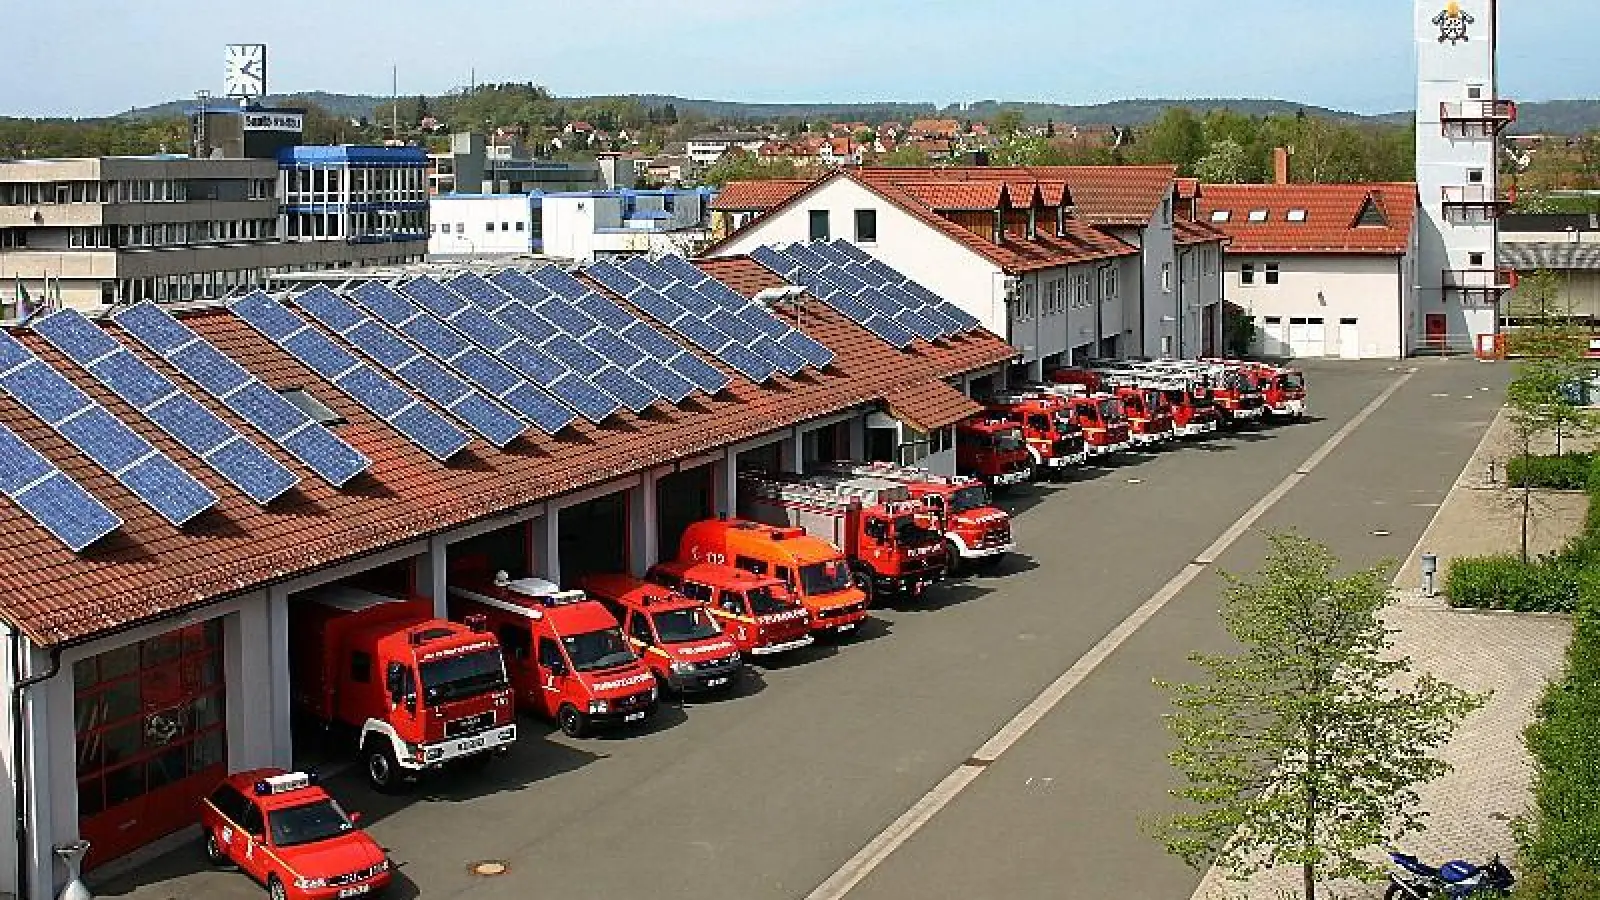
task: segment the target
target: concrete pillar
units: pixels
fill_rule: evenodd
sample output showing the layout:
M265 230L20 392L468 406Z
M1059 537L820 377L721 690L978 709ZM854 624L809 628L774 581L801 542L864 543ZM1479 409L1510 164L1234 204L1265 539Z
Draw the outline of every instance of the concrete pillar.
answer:
M419 594L432 599L435 617L448 618L448 544L443 536L435 535L428 540L428 552L416 558L416 589Z
M716 485L717 495L715 501L718 514L730 518L737 517L737 453L730 447L724 459L716 463L718 469Z
M785 472L797 474L804 474L804 432L797 425L787 437L783 439L782 454L782 467Z
M30 871L28 900L52 900L59 885L52 845L76 838L76 784L73 755L53 752L53 748L75 747L72 676L70 667L64 664L61 672L53 679L30 688L26 696L23 739L26 761L23 777L30 782L26 799L29 831L24 860ZM25 641L24 646L30 648L28 670L29 675L44 672L48 666L48 656ZM57 836L57 824L71 832Z
M537 552L537 558L530 560L530 572L560 585L559 533L558 522L559 510L552 505L544 515L533 520L530 526L532 535L531 544Z
M287 590L280 586L269 588L265 611L268 650L266 668L269 718L270 764L287 769L292 768L293 758L293 743L291 717L290 645L289 603ZM255 683L253 677L246 684Z
M1030 382L1036 383L1044 381L1043 358L1028 363L1027 368L1027 377Z
M848 421L847 431L848 439L848 454L851 461L861 461L865 459L866 453L866 419L864 414L853 418Z
M640 484L633 489L628 506L630 535L630 568L635 577L642 577L649 566L659 560L658 503L658 473L647 472L642 475Z

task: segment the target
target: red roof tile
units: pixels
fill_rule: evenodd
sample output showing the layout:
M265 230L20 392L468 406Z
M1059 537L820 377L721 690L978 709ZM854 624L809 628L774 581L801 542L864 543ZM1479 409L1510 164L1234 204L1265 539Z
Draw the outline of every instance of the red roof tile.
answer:
M962 182L905 182L898 183L902 190L930 209L939 211L994 210L1000 207L1001 199L1006 191L1006 185L1000 182L984 183Z
M1371 183L1367 184L1205 185L1200 201L1201 219L1230 236L1229 253L1309 253L1402 255L1408 252L1419 199L1415 183ZM1357 226L1357 217L1370 200L1387 217L1388 226ZM1250 222L1251 211L1266 211L1266 221ZM1290 210L1304 210L1304 221L1290 221ZM1227 221L1218 221L1213 214L1223 210L1228 213Z
M939 180L1006 181L1030 180L1066 184L1078 216L1094 225L1119 226L1143 226L1152 219L1160 205L1174 190L1176 167L1169 165L1143 166L1044 166L1022 167L966 167L911 169L862 169L863 178L892 177L907 179L922 176Z
M884 401L891 414L924 434L955 424L981 411L984 407L940 379L897 388L885 395Z
M1195 222L1179 218L1174 221L1174 240L1177 245L1184 246L1203 243L1228 241L1228 237L1225 233L1203 222Z
M808 179L775 179L754 181L733 181L725 185L712 202L710 209L720 211L764 211L784 202L810 185L812 181Z
M1176 181L1177 195L1180 200L1192 200L1197 198L1200 194L1200 183L1199 179L1193 178L1178 178Z
M479 441L443 466L233 316L216 308L183 315L187 325L273 387L304 387L346 421L337 432L373 460L372 471L342 490L335 490L257 437L257 443L303 476L299 487L267 508L258 507L31 333L17 330L15 335L221 496L217 506L181 529L170 526L13 400L0 397L0 420L123 517L125 526L80 555L71 553L12 503L0 503L0 617L43 646L84 639L106 630L173 614L285 578L352 559L463 524L508 513L543 500L660 464L687 458L835 411L877 402L902 387L995 365L1015 355L1001 339L980 331L899 352L818 302L803 303L803 328L837 354L835 365L760 387L735 376L732 387L715 397L696 395L678 407L657 405L636 416L622 414L598 426L582 422L554 436L524 437L502 453ZM747 258L705 262L703 268L747 294L783 281ZM245 434L255 433L220 405L194 391L190 393ZM135 353L181 382L181 376L127 340Z

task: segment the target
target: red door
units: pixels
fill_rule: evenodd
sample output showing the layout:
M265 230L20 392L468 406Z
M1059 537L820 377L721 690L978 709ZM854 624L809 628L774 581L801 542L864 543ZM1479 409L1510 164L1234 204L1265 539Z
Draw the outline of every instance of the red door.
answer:
M74 665L79 831L93 845L85 868L94 867L198 821L200 800L225 774L226 763L222 637L220 619L168 633L83 660Z
M1427 313L1425 317L1425 345L1431 348L1442 349L1446 346L1447 338L1447 318L1445 314L1439 313Z

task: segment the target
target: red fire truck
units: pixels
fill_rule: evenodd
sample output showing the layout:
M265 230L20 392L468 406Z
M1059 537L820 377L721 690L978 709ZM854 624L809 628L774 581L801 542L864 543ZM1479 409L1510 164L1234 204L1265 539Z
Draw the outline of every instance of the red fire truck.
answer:
M1034 480L1048 479L1055 480L1063 477L1068 467L1084 465L1088 455L1083 429L1065 414L1064 404L1055 396L1038 392L1026 391L999 396L988 408L991 413L1006 418L1020 427L1032 462Z
M870 463L832 462L819 465L816 471L839 476L876 478L904 485L912 498L921 502L925 508L928 527L945 535L947 566L952 573L967 564L991 566L998 564L1006 553L1015 551L1016 545L1012 537L1010 517L1006 512L991 505L987 490L980 480L963 476L936 475L926 469L879 462Z
M646 573L646 579L704 603L743 655L758 658L780 654L812 645L810 613L794 601L788 588L781 580L730 566L678 561L657 563Z
M1188 365L1182 370L1193 371L1206 375L1214 400L1225 426L1237 426L1260 420L1265 414L1264 397L1254 379L1250 377L1237 366L1215 361L1202 360Z
M375 789L392 792L404 781L457 760L487 761L493 753L504 753L516 739L513 700L497 639L477 620L470 626L434 618L431 600L398 600L343 586L323 590L291 606L293 700L303 710L326 725L355 731L367 778Z
M761 575L770 575L782 581L810 614L812 632L839 635L854 631L867 616L867 596L855 583L849 564L838 547L823 539L808 535L804 528L774 526L748 520L711 519L691 524L680 540L679 559L685 562L730 565Z
M1307 403L1307 390L1303 372L1297 369L1260 363L1247 364L1247 370L1254 374L1258 386L1263 393L1264 408L1269 416L1299 419L1305 415Z
M656 711L658 700L654 676L630 649L612 613L580 591L564 591L540 577L511 580L505 572L497 572L489 584L470 583L450 586L453 616L480 616L487 620L504 647L518 706L555 722L567 736L581 737L598 727L641 724Z
M391 883L391 864L382 847L358 827L359 813L346 813L308 774L266 768L232 774L201 803L201 815L205 852L212 865L231 865L267 888L273 900L335 900L377 893Z
M878 596L897 594L917 595L945 573L946 564L943 537L917 520L923 505L912 499L904 485L883 480L822 475L765 474L747 473L739 477L738 487L741 515L776 526L798 526L842 549L870 603Z
M1037 386L1040 391L1059 397L1064 402L1067 415L1082 428L1089 457L1098 457L1125 451L1132 446L1131 429L1120 401L1111 395L1102 393L1090 394L1083 384L1069 382Z
M624 635L657 678L658 686L677 694L732 690L742 677L745 664L735 642L724 634L705 604L668 588L624 574L589 575L580 581L585 591L612 612L621 625Z
M1135 386L1118 385L1111 387L1110 394L1120 400L1130 425L1130 437L1135 444L1147 446L1174 439L1176 435L1171 409L1159 391Z
M980 479L993 490L1000 492L1028 480L1032 473L1032 462L1020 428L1006 417L985 412L956 425L956 441L957 471L961 474Z

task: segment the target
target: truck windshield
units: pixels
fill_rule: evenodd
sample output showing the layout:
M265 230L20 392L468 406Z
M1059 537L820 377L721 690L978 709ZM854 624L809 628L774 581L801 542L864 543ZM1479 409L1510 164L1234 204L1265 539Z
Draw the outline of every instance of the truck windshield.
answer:
M1083 403L1076 408L1077 413L1086 424L1093 425L1098 424L1100 420L1096 406L1090 403Z
M575 670L583 672L595 671L622 666L635 660L634 655L627 645L619 628L613 627L596 631L563 637L562 642Z
M908 516L899 518L894 521L894 540L897 545L912 546L925 544L938 538L937 533L919 525L914 518Z
M718 629L704 609L698 606L658 613L651 616L660 642L670 644L701 640L713 637L720 633Z
M1173 389L1175 390L1166 390L1162 392L1165 399L1174 407L1183 407L1188 405L1186 391Z
M269 814L268 822L273 845L279 847L287 847L324 841L352 831L354 826L339 806L331 798L302 805L273 810Z
M1019 432L1008 432L1000 433L995 436L995 445L997 449L1002 452L1014 452L1023 448L1023 443Z
M1122 405L1118 400L1108 398L1097 401L1097 405L1101 415L1109 422L1120 421L1124 416Z
M1134 415L1143 415L1145 410L1142 398L1135 396L1129 396L1121 401L1127 413Z
M497 648L421 663L419 669L425 696L431 702L443 702L505 687L507 683L501 655Z
M817 596L838 592L849 588L851 584L851 576L848 568L842 561L830 560L831 561L800 566L798 570L801 588L807 596Z
M951 495L949 505L952 512L959 513L989 506L989 500L986 489L980 485L975 485L970 487L960 488Z
M782 613L790 610L792 606L784 600L774 595L770 585L748 589L746 595L752 615L768 615Z
M1303 376L1299 373L1285 373L1278 376L1277 381L1280 388L1291 391L1304 390L1304 381Z

